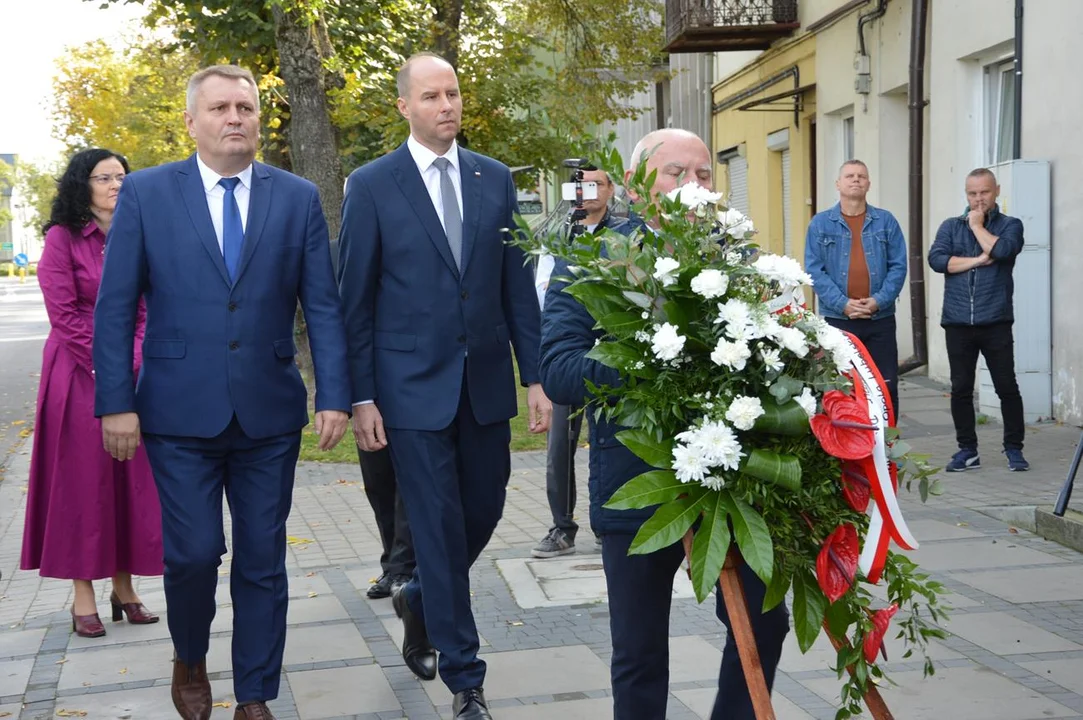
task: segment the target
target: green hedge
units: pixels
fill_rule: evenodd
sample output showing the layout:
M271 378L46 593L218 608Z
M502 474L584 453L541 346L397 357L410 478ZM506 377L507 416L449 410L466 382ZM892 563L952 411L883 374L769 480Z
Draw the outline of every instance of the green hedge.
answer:
M0 263L0 277L8 277L12 270L13 263L9 262ZM37 269L36 264L31 264L27 269L26 275L31 276L36 275ZM20 273L20 268L16 265L14 268L14 276L18 277Z

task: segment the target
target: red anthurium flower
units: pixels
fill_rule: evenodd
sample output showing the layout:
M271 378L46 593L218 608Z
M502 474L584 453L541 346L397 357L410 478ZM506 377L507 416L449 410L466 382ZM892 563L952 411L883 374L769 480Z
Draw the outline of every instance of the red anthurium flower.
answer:
M894 603L890 606L880 610L873 614L872 619L873 628L864 638L863 648L866 661L871 664L875 662L878 654L883 650L885 661L887 657L886 650L883 645L885 635L891 620L898 610L898 605Z
M872 452L875 440L874 433L875 428L870 419L867 406L858 399L835 390L826 393L823 400L824 412L811 418L810 424L813 432L826 452L835 457L846 460L860 460L869 456Z
M856 461L844 461L842 465L841 487L844 498L851 508L858 512L866 512L870 500L871 486L863 463Z
M846 523L838 526L825 541L817 559L817 578L819 586L832 604L843 596L851 586L856 575L859 553L859 543L856 529L852 524Z

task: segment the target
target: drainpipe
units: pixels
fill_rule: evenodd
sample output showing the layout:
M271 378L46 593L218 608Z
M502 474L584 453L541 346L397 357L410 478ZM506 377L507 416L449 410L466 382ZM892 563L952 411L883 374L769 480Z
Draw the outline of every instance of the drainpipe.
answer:
M1015 35L1014 39L1015 71L1014 124L1013 149L1013 159L1021 159L1022 113L1023 52L1023 24L1024 0L1015 0Z
M928 0L913 0L908 97L909 123L909 250L910 292L914 354L900 364L899 373L905 373L927 364L928 359L924 245L923 185L924 131L924 78Z

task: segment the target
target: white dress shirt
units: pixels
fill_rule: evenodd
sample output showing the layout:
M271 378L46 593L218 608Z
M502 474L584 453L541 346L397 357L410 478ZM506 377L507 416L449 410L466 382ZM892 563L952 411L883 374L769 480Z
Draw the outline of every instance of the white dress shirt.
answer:
M197 164L205 191L211 218L219 245L220 251L223 247L223 217L225 188L218 184L219 180L223 177L207 166L197 154L196 158ZM234 189L233 193L239 209L242 223L242 230L246 230L253 168L251 164L236 176L240 181Z
M552 272L555 266L555 259L547 253L540 256L538 262L535 280L536 291L538 296L539 306L544 309L544 300L550 280ZM597 228L597 224L593 224L586 227L586 232L591 233Z
M454 140L449 150L441 156L437 154L417 141L411 133L407 141L407 147L417 166L442 226L446 227L443 215L443 203L441 193L440 171L433 163L439 157L445 157L450 163L448 173L456 192L456 200L459 206L460 218L463 219L462 185L460 173L457 144Z

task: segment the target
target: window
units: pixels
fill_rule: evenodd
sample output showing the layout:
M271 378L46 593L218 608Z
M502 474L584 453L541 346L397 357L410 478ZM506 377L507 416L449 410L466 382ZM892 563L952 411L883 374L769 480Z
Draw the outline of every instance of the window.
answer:
M842 151L843 158L842 162L846 162L855 158L854 137L854 118L852 115L842 119Z
M1015 96L1017 91L1014 58L985 67L985 120L984 151L986 164L993 164L1014 158L1015 112L1014 114Z

